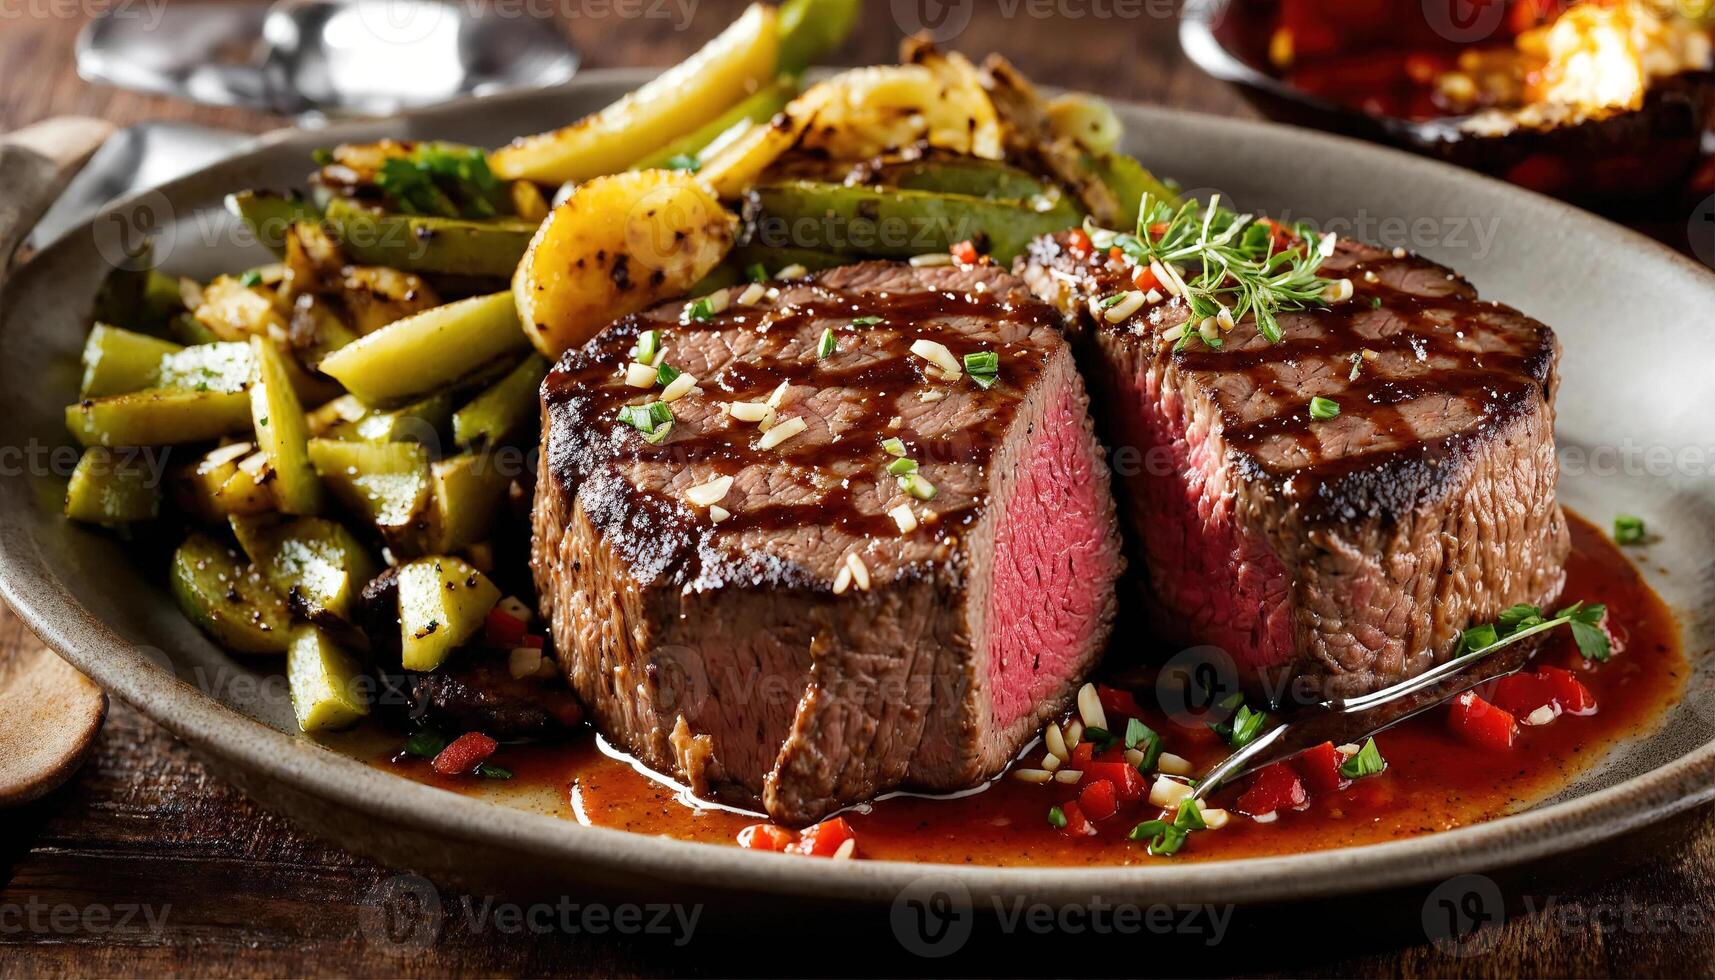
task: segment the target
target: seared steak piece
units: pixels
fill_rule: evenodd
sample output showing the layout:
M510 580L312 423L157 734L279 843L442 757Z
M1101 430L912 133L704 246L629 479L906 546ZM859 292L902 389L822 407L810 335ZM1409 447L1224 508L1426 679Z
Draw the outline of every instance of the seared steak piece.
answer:
M737 302L702 323L681 303L624 319L560 362L544 384L544 448L535 505L534 570L562 663L601 731L649 765L731 803L763 806L775 820L803 823L900 785L939 791L965 787L1000 771L1046 718L1065 707L1109 633L1121 560L1104 460L1088 417L1086 395L1055 311L1032 297L1022 282L992 265L930 268L874 261L776 285L751 306ZM626 366L643 330L660 330L666 363L699 379L699 390L671 403L674 427L658 445L615 418L622 407L662 397L625 384ZM917 339L943 344L955 358L984 350L998 353L998 382L984 390L967 373L951 380L909 349ZM778 431L804 430L773 447L733 403L762 403L778 392ZM935 493L923 500L903 492L884 441L896 438ZM724 476L733 480L718 500L692 491ZM832 328L837 350L819 359L824 331Z
M577 726L582 719L582 709L558 677L516 679L510 673L504 655L457 661L431 673L407 672L415 714L439 724L454 735L469 731L479 731L499 739L516 739L551 735Z
M1168 644L1214 644L1230 653L1251 691L1276 701L1360 694L1414 675L1454 653L1462 628L1491 620L1513 603L1550 601L1562 587L1569 535L1555 495L1557 465L1552 432L1559 346L1550 328L1500 304L1480 301L1470 284L1424 259L1341 242L1321 275L1352 280L1356 293L1348 302L1279 317L1283 340L1271 345L1248 319L1227 333L1220 351L1194 340L1177 354L1162 334L1188 317L1180 299L1145 307L1116 325L1092 313L1089 300L1130 289L1129 273L1105 254L1075 257L1063 237L1038 240L1023 270L1035 290L1081 320L1085 366L1124 487L1122 504L1141 549L1154 627ZM1308 411L1313 396L1338 402L1338 417L1314 421Z

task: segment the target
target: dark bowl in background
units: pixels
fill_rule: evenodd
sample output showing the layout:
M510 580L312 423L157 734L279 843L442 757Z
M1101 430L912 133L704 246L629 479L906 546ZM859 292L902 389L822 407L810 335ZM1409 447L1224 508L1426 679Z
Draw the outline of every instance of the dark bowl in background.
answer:
M1207 74L1235 86L1257 110L1274 120L1400 146L1555 196L1609 212L1634 212L1653 203L1677 205L1710 189L1693 189L1693 179L1709 147L1715 127L1715 72L1687 73L1652 86L1641 109L1547 131L1523 128L1498 136L1478 136L1460 131L1457 119L1415 120L1367 113L1323 99L1288 84L1268 68L1267 47L1278 7L1278 0L1205 0L1185 4L1180 25L1180 43L1187 57Z

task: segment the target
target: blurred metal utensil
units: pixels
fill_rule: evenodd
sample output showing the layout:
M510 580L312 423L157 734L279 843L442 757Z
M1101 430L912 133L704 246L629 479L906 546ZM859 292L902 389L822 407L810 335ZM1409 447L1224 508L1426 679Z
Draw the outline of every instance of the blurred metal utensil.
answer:
M115 6L87 24L77 41L78 69L86 80L215 105L244 107L293 116L311 124L329 117L387 114L466 96L555 85L570 79L580 63L577 52L551 23L524 14L519 8L438 0L280 0L271 6L210 2Z

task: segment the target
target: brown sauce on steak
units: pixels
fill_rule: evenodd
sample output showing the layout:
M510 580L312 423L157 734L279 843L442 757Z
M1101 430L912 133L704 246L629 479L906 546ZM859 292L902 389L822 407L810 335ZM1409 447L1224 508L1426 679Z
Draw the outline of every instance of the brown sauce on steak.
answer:
M1219 831L1199 832L1174 860L1212 860L1275 855L1391 841L1460 827L1510 814L1550 796L1596 765L1618 742L1649 736L1680 695L1689 672L1673 615L1620 550L1591 523L1572 517L1573 543L1564 598L1606 602L1621 649L1609 663L1586 668L1566 632L1556 633L1536 663L1571 668L1596 696L1598 713L1587 717L1563 716L1547 726L1526 728L1510 753L1473 747L1450 733L1443 708L1411 720L1376 737L1390 769L1266 825L1238 817ZM385 770L447 789L594 825L726 845L759 816L690 805L683 796L599 747L588 733L566 743L504 746L495 759L517 773L511 782L437 777L422 760L395 761L399 738L370 730L333 737L335 744ZM1131 822L1107 821L1096 838L1068 839L1046 824L1047 808L1070 794L1002 776L974 794L948 800L895 795L845 813L858 838L858 858L998 865L1115 865L1161 861L1123 837ZM1146 719L1166 737L1167 747L1205 769L1224 755L1225 747L1206 731L1178 728L1162 716ZM1032 766L1042 752L1038 746L1024 755Z

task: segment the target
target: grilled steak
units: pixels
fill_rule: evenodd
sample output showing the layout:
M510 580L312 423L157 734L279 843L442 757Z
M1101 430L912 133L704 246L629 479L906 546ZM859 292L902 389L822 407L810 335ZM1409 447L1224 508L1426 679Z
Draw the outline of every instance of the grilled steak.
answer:
M1105 464L1088 418L1086 395L1055 311L1032 297L1021 281L991 265L933 268L869 262L782 284L753 305L734 304L701 323L680 303L624 319L560 362L544 384L544 445L535 506L534 569L544 610L573 686L603 733L650 765L726 801L763 807L778 821L803 823L898 786L943 790L968 786L1001 770L1046 717L1061 709L1095 661L1109 630L1120 558ZM661 397L626 385L623 375L642 330L661 330L668 364L699 379L699 390L672 403L673 427L658 445L615 418L621 407ZM987 350L999 354L998 382L984 390L969 377L930 376L931 362L907 352L918 338L942 343L956 356ZM734 402L763 402L785 385L775 424L806 429L774 448L759 448L760 428L726 410ZM925 501L902 492L883 441L897 437L935 493ZM725 475L734 481L714 507L690 502L686 492ZM919 524L905 531L889 512L906 506ZM835 330L837 351L817 358L827 328Z
M1322 268L1325 277L1349 277L1357 290L1349 302L1280 317L1283 340L1270 345L1247 319L1226 335L1222 351L1194 341L1178 354L1162 335L1189 315L1178 299L1143 308L1117 325L1091 313L1089 299L1131 289L1127 272L1104 254L1075 258L1063 238L1038 240L1022 271L1034 290L1082 320L1085 367L1123 485L1123 508L1141 551L1153 626L1169 644L1213 644L1228 652L1250 690L1276 701L1361 694L1415 674L1453 654L1463 627L1491 620L1513 603L1550 601L1561 588L1569 536L1555 493L1557 466L1552 433L1558 343L1549 328L1503 305L1480 301L1471 285L1428 260L1342 243ZM1313 421L1308 408L1313 396L1338 402L1338 417Z

